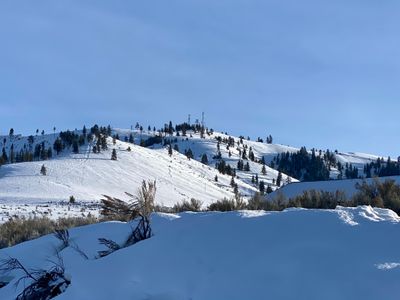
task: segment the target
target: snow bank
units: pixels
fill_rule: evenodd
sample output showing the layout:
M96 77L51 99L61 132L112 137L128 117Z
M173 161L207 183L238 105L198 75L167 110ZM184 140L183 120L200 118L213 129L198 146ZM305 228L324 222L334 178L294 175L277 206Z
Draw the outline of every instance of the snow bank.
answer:
M130 230L130 224L115 222L98 224L72 229L70 233L73 240L91 258L87 261L69 247L61 252L67 272L73 281L64 294L60 295L57 299L200 299L214 300L273 299L398 299L398 288L400 280L400 242L398 238L400 231L399 217L389 210L363 206L355 208L339 207L335 210L318 210L292 209L281 212L250 212L246 211L223 213L183 213L178 215L158 214L153 217L154 236L150 239L114 253L102 259L93 259L101 248L97 241L99 237L110 238L120 243ZM54 248L60 243L52 236L48 236L0 251L0 257L12 256L18 258L29 267L47 266L49 259L54 259ZM0 299L12 299L21 288L15 290L13 283L0 290ZM348 217L348 222L344 222L343 214Z

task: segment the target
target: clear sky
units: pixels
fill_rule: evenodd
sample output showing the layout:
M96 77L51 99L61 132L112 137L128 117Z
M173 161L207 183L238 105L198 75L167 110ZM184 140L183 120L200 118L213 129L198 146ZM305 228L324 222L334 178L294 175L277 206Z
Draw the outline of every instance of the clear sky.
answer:
M400 1L396 0L228 0L111 0L27 1L1 0L0 5L0 131L4 134L12 127L18 132L31 135L37 128L49 131L55 126L59 129L71 129L95 123L120 127L128 127L138 121L144 125L160 126L171 119L174 123L185 121L189 112L194 120L205 112L207 125L217 130L254 137L272 134L277 142L290 145L364 152L395 157L399 156L400 107Z

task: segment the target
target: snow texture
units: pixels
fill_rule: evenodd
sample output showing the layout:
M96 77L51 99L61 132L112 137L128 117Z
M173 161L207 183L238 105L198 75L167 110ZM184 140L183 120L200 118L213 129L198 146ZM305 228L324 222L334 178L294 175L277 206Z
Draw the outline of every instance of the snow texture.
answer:
M88 255L89 261L69 247L60 252L71 284L57 299L162 299L187 300L192 299L229 300L258 299L380 299L391 300L398 299L398 288L400 280L400 263L394 263L400 261L400 241L396 238L400 232L399 217L389 210L363 206L355 208L339 208L335 210L318 210L292 209L281 212L270 212L184 213L178 215L158 214L153 215L154 236L133 246L118 251L102 259L95 259L98 250L102 249L97 240L100 236L122 242L130 230L131 224L116 222L103 223L72 229L70 233L71 239ZM29 268L46 267L49 260L54 260L54 249L60 243L54 236L50 235L0 251L0 258L16 257ZM19 274L10 274L14 277L10 284L0 290L0 299L13 299L22 287L15 289L14 284ZM351 216L351 222L343 222L343 215Z

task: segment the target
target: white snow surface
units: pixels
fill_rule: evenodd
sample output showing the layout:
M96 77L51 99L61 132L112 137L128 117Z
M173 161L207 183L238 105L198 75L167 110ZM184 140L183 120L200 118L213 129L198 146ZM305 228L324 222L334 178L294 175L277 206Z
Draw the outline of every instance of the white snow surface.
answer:
M130 247L118 251L104 258L96 259L97 251L104 249L98 242L97 238L104 237L120 242L127 236L133 224L116 222L100 223L70 230L71 240L89 256L88 261L70 247L61 251L66 273L71 277L71 285L56 300L85 299L89 300L114 299L202 300L287 299L381 299L390 300L398 299L398 288L400 280L400 239L400 218L392 211L363 206L355 208L338 207L334 210L289 209L282 212L274 212L184 213L178 215L154 214L152 221L154 236ZM28 268L48 268L55 259L55 248L61 244L54 236L50 235L38 239L0 250L0 258L16 257ZM14 299L23 287L22 283L16 289L14 284L18 278L19 273L11 273L12 282L0 290L0 299ZM343 214L347 215L353 224L343 220Z

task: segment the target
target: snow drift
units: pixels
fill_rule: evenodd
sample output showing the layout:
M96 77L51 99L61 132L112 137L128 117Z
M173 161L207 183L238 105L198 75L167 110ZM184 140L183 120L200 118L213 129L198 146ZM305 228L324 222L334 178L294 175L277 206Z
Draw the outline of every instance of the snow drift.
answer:
M400 242L398 238L400 231L400 218L390 210L364 206L356 208L339 207L334 210L317 210L291 209L280 212L244 211L225 213L207 213L157 214L153 216L154 236L133 246L118 251L104 258L96 259L97 251L103 250L97 239L101 237L113 239L118 242L123 241L132 226L128 223L112 222L76 228L70 231L71 239L89 256L88 260L69 247L61 252L66 272L71 280L70 286L56 299L204 299L213 300L230 299L383 299L387 300L398 299L398 288L400 280ZM60 242L53 236L47 236L0 251L0 257L16 257L28 267L33 268L49 266L49 260L54 260L55 248ZM19 274L11 274L14 278L9 284L0 290L0 299L14 299L22 287L15 289L14 284Z

